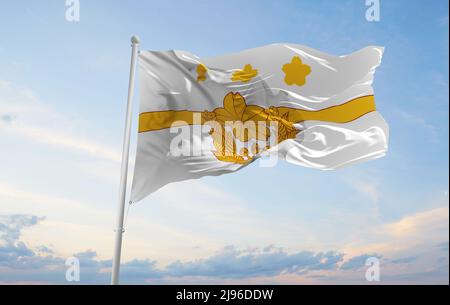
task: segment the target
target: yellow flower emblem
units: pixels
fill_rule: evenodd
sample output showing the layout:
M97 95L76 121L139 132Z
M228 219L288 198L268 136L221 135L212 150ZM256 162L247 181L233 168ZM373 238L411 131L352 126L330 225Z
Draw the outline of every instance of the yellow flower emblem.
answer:
M250 64L246 64L242 70L240 70L233 72L231 79L233 81L240 81L245 83L249 81L253 78L257 76L258 72L258 70L253 68Z
M306 76L311 73L311 67L305 64L303 64L299 56L294 56L290 63L283 65L282 69L285 74L285 78L284 80L287 85L292 85L303 86L306 81Z
M205 65L201 64L199 64L196 69L197 75L197 80L198 82L207 80L206 79L206 74L208 70Z

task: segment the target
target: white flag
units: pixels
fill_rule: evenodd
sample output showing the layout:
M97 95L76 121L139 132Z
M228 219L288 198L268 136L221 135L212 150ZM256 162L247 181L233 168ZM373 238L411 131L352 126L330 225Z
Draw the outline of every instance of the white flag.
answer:
M374 72L381 62L383 47L367 47L350 55L335 57L303 46L290 44L274 44L233 54L205 59L201 59L186 51L141 52L139 57L140 99L139 132L131 199L134 203L168 183L211 175L218 175L235 171L244 167L263 155L268 155L268 165L275 156L295 164L326 170L383 156L387 150L388 140L388 126L376 110L372 84Z

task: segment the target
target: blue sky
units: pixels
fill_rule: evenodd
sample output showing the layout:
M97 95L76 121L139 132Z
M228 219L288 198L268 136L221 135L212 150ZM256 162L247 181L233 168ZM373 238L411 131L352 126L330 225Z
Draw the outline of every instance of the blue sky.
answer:
M448 1L381 1L381 21L367 22L365 1L195 1L81 1L80 22L70 22L65 19L65 1L2 1L0 14L0 282L64 282L65 258L75 254L82 258L81 279L88 283L107 283L109 263L111 257L120 165L120 153L130 57L130 37L135 34L141 37L143 49L185 49L203 58L277 42L288 42L306 45L336 55L348 54L368 45L386 46L383 62L375 76L374 87L378 109L390 126L390 150L385 158L331 172L316 171L281 162L274 168L248 167L238 173L169 185L130 209L124 243L124 280L130 283L364 283L364 262L366 257L376 255L382 260L382 283L448 283L448 114L448 57Z

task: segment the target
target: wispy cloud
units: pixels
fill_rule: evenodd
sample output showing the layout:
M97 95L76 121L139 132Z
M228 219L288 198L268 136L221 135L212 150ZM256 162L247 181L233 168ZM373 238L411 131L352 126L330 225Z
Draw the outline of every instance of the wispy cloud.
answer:
M367 229L356 233L351 237L351 241L343 247L343 251L354 257L360 255L357 253L376 253L382 255L391 264L398 264L412 257L417 257L416 268L420 269L429 268L442 256L441 247L445 248L449 238L449 211L448 206L444 206L408 215L390 223L379 224ZM448 259L448 250L446 256Z
M73 119L52 109L51 107L40 100L35 92L28 88L24 88L7 81L0 81L0 132L8 132L24 138L29 141L38 142L50 145L57 148L69 150L75 152L86 154L93 157L117 162L121 160L120 150L108 146L90 138L90 130L81 131L84 127Z
M382 229L385 233L392 236L392 237L418 241L418 237L433 240L438 236L442 239L444 238L448 239L449 217L449 207L441 207L421 212L404 217L398 221L390 224L384 225Z
M62 148L84 153L100 159L106 159L117 162L121 160L121 156L119 152L100 144L91 141L87 139L80 138L68 133L61 132L45 128L38 127L19 122L15 120L10 122L11 123L8 127L7 131L23 136L31 140L40 142Z
M410 124L415 125L417 129L418 128L425 131L428 135L428 140L433 143L438 143L440 139L438 131L436 127L432 124L428 122L422 117L418 115L414 114L404 111L400 111L399 113L401 118L407 123Z
M353 188L359 193L369 200L374 203L378 203L381 193L380 189L376 182L367 180L352 180L350 183Z

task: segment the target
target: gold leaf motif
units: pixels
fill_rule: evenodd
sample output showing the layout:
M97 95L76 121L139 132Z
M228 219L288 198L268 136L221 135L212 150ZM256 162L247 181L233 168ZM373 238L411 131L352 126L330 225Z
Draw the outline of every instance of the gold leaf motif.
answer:
M250 152L255 155L271 147L267 144L262 150L257 142L253 143L251 150L243 146L237 153L236 139L243 143L247 143L252 139L256 141L267 141L270 137L270 129L265 125L260 127L259 121L270 125L270 122L277 122L278 126L278 135L277 144L287 139L294 138L300 131L295 128L292 123L288 121L289 115L288 111L281 114L279 109L275 107L271 107L268 109L255 105L247 105L243 96L238 93L229 92L224 98L223 103L223 108L217 108L213 111L206 111L202 112L202 118L205 122L210 121L216 122L220 125L222 130L217 130L211 129L210 134L212 136L215 149L214 154L218 160L242 164L252 161L253 157ZM225 131L229 123L233 124L230 130ZM244 124L250 121L255 124Z

